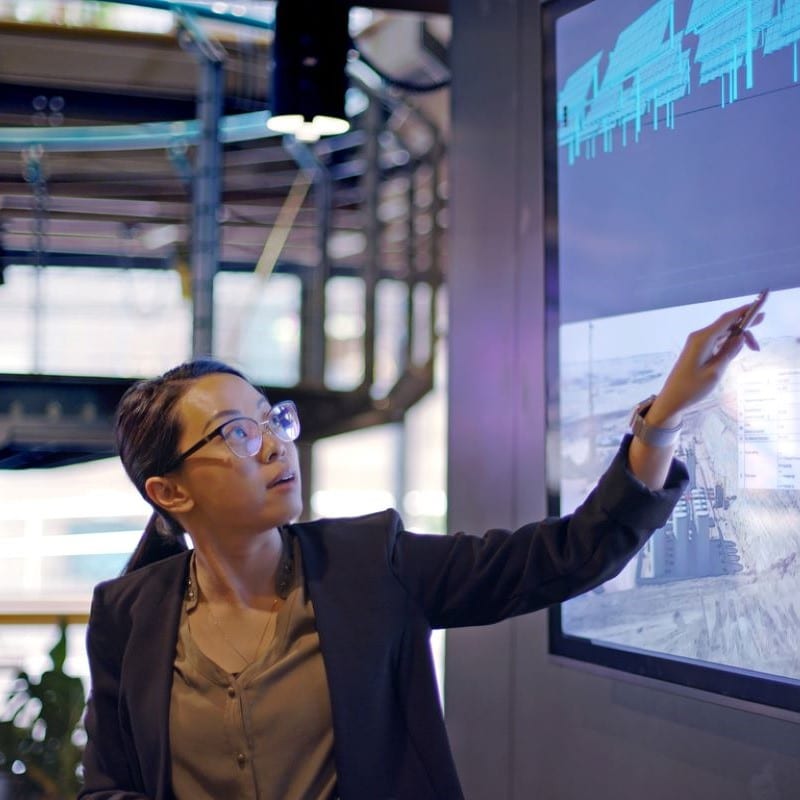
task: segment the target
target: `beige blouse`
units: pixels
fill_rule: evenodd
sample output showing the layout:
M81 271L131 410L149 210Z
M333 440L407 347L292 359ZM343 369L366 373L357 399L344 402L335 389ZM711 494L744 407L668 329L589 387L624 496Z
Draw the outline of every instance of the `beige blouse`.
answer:
M336 776L333 752L333 727L327 682L312 605L303 586L299 546L294 542L295 576L293 586L265 636L268 641L254 662L236 676L222 669L199 649L191 636L190 621L198 602L196 592L187 592L179 628L170 711L170 735L173 787L177 800L333 800L336 796ZM193 586L198 586L193 558L190 569Z

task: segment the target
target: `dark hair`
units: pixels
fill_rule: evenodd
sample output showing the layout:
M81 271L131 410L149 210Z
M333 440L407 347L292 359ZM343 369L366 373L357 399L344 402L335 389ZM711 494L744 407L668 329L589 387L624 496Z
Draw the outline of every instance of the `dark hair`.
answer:
M114 430L118 452L126 473L142 496L155 509L135 550L124 568L123 575L145 565L187 550L185 532L177 521L151 501L144 487L148 478L165 474L177 457L181 427L176 405L194 380L207 375L225 373L248 380L241 372L223 362L208 358L201 358L180 364L158 377L137 382L126 391L117 407Z

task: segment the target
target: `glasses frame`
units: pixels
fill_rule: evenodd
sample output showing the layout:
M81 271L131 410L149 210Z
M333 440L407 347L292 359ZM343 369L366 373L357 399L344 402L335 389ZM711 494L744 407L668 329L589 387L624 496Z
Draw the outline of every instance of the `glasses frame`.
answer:
M257 454L263 445L263 439L264 431L267 430L278 439L288 443L296 440L300 432L299 414L294 402L290 400L284 400L272 406L264 420L260 422L248 416L237 416L226 420L201 439L173 459L164 471L165 473L173 471L183 464L186 459L217 437L221 438L232 454L240 458L252 457ZM222 430L231 423L244 418L255 423L258 427L261 439L258 448L250 455L241 455L234 450L222 434ZM298 432L294 437L283 435L283 431L274 421L276 417L283 413L289 407L297 420Z

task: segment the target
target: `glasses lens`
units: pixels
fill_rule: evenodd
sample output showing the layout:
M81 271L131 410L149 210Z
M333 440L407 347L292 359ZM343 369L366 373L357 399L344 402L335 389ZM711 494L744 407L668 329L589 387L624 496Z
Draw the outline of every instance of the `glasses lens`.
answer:
M229 421L220 431L221 435L229 448L237 456L243 458L254 455L259 449L261 445L261 431L257 422L249 418L240 418Z
M300 432L300 424L297 410L293 402L289 401L283 401L273 406L267 419L267 424L270 430L279 438L284 441L288 442L296 440Z

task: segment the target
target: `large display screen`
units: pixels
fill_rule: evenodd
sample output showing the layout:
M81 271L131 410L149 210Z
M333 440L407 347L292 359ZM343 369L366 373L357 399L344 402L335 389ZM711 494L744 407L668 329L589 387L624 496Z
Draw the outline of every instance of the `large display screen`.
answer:
M546 198L548 221L548 383L552 448L548 461L551 512L566 514L583 499L616 451L634 403L659 390L688 333L770 287L765 322L755 330L762 350L741 353L716 391L686 417L677 452L690 474L690 485L668 521L616 579L551 611L551 652L751 701L800 712L800 287L800 2L775 0L596 0L548 3L544 9L546 96Z

